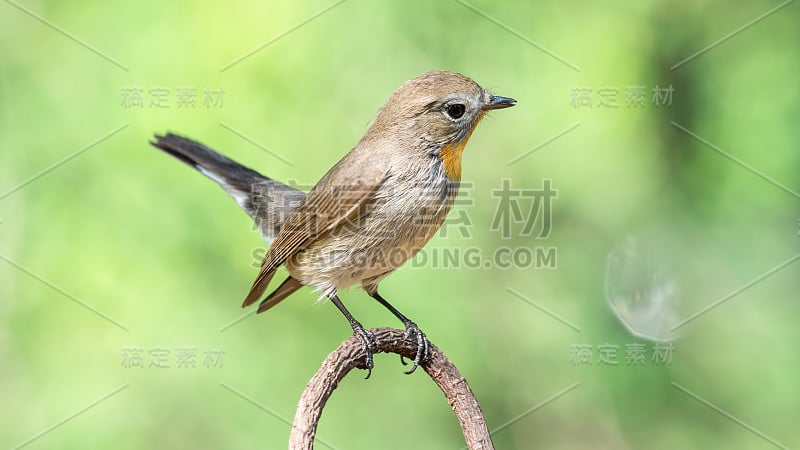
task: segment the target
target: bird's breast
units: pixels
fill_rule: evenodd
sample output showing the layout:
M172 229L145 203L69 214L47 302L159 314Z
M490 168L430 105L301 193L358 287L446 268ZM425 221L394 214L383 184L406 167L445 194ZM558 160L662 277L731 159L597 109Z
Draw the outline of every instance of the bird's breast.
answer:
M287 262L287 266L294 277L306 284L314 285L324 291L331 287L339 288L393 271L415 255L436 233L443 223L452 205L458 190L458 182L449 178L442 163L438 162L422 165L400 172L392 171L381 186L356 217L339 226Z

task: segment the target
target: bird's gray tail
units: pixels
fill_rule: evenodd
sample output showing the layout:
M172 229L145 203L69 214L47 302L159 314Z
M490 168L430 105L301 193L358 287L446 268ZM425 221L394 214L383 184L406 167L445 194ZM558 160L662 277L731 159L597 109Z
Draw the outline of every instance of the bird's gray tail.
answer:
M165 136L155 135L156 140L149 142L155 147L171 155L197 170L220 185L255 222L266 240L271 241L275 236L285 220L291 212L306 197L302 191L269 178L218 153L200 143L184 137L169 133Z

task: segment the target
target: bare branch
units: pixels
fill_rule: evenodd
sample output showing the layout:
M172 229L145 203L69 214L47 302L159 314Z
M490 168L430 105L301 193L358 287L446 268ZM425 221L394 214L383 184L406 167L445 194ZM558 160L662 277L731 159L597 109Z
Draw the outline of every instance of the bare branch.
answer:
M352 336L330 354L308 384L299 401L289 442L289 448L295 450L305 450L312 449L316 430L322 411L327 401L342 379L354 368L364 368L364 360L360 341ZM453 409L462 428L468 449L494 449L481 409L467 382L457 369L435 345L430 344L430 357L419 366L426 372L442 391ZM416 344L405 338L405 331L388 328L378 328L370 330L380 342L374 352L394 353L413 360L416 351Z

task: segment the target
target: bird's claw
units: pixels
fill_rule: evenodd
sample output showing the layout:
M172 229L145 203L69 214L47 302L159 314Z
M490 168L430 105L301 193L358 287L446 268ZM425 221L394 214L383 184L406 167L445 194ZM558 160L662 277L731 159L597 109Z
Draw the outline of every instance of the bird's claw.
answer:
M371 375L371 371L374 366L373 355L373 348L377 346L379 342L372 332L365 329L359 325L353 327L354 333L361 341L363 350L365 354L365 368L369 371L365 379L369 379Z
M406 331L406 339L410 340L416 343L417 349L416 353L411 369L403 373L410 374L414 372L421 362L425 361L429 356L429 341L425 335L414 322L409 322L405 325ZM401 356L401 362L403 365L407 365L406 360Z

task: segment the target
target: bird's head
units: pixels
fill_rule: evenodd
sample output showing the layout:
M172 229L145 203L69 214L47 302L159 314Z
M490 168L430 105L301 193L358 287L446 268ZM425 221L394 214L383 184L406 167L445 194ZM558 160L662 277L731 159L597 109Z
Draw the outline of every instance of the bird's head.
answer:
M470 78L454 72L444 71L431 71L404 83L393 93L379 113L370 131L374 133L390 133L396 136L401 136L407 143L406 147L412 150L421 150L441 158L449 177L454 180L460 179L461 154L468 140L478 123L489 111L514 106L517 101L512 98L497 96L484 89Z

